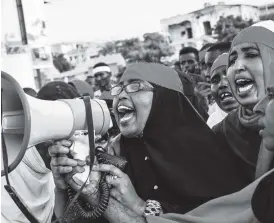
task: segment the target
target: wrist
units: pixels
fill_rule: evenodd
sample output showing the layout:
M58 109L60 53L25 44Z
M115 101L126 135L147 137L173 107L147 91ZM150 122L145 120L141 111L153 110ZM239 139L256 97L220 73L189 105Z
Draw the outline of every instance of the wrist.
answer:
M137 201L133 211L140 216L142 216L144 213L146 206L146 202L144 201L140 198L139 197L138 202Z
M56 192L54 193L66 193L66 188L55 187L54 191Z

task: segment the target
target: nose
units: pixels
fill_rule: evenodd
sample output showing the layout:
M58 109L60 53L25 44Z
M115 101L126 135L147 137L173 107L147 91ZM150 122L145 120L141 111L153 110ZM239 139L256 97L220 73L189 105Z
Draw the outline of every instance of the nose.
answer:
M245 70L244 62L240 59L237 59L235 63L235 69L236 73L239 73Z
M253 110L254 113L257 114L265 114L265 109L269 101L269 99L267 95L263 98L263 99L256 104Z
M126 92L124 88L123 88L119 95L118 96L119 100L128 98L128 94Z
M219 83L219 88L222 89L230 87L229 86L228 80L227 77L223 77L223 79L222 77Z

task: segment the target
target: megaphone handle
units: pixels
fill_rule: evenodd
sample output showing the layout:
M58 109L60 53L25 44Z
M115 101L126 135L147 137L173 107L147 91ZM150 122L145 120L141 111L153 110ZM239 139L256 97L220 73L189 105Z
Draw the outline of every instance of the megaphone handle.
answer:
M89 162L90 167L88 176L89 176L93 166L95 158L95 149L94 134L94 130L92 112L90 100L90 96L83 96L84 105L85 105L86 116L86 120L88 128L89 148L91 149L89 150L90 164ZM63 215L64 220L66 216L67 215L69 210L77 199L81 193L87 182L88 178L86 180L74 197L69 203L65 209L64 216ZM102 209L104 213L105 210Z

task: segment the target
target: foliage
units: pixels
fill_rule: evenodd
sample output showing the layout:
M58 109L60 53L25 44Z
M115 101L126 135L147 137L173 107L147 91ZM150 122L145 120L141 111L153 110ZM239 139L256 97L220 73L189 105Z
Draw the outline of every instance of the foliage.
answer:
M232 41L235 36L243 29L252 25L253 24L253 20L243 20L242 17L239 16L235 18L233 15L225 17L221 16L214 29L214 33L215 33L218 40L219 41Z
M161 58L167 56L172 55L172 48L168 44L164 37L158 33L148 33L143 36L145 41L142 41L138 38L134 38L109 42L104 45L101 50L100 53L104 55L108 54L121 53L124 58L129 62L133 62L143 60L141 61L154 62L159 62Z
M60 73L67 71L72 70L73 67L71 65L64 56L63 54L60 54L53 56L53 63L56 69L59 70Z

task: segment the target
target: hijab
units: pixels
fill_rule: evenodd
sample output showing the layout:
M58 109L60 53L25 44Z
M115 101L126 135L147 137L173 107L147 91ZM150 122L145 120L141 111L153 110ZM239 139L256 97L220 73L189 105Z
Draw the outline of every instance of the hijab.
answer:
M224 139L228 144L229 146L240 159L240 164L239 168L247 174L249 183L250 183L254 180L256 167L261 141L257 128L257 124L259 116L255 114L250 116L245 115L244 109L241 105L238 110L230 113L222 123L220 127L224 133L226 139ZM260 22L241 31L233 40L231 49L235 46L242 43L255 43L259 49L263 64L265 84L266 82L267 84L266 77L273 76L274 72L274 21L265 21L264 22Z
M178 75L175 71L163 65L151 63L138 63L129 66L123 75L120 82L132 79L137 79L147 81L154 86L154 90L152 106L142 137L138 138L127 138L121 135L121 155L125 156L128 161L126 172L131 179L139 196L144 200L153 198L157 200L164 199L170 203L177 204L181 207L170 211L184 213L211 199L237 191L245 186L238 172L229 159L229 155L221 148L216 143L214 134L206 124L201 117L183 94L183 88ZM152 193L149 188L154 186L149 183L154 180L158 183L160 188L158 193ZM146 154L149 158L149 162L144 163L144 157Z
M80 95L89 94L91 97L92 98L94 97L94 93L91 85L84 81L80 80L74 80L68 83L68 84L72 86L77 90Z
M222 55L218 56L216 60L214 62L211 68L210 74L211 72L211 75L213 71L220 67L225 66L227 67L228 60L229 58L229 54L227 53L223 53Z
M263 65L264 77L264 81L266 85L266 77L273 76L274 72L274 21L265 21L257 23L243 30L239 33L237 35L234 39L232 43L231 50L235 46L242 43L255 43L259 50ZM241 105L238 114L240 120L243 125L249 128L253 127L253 126L257 125L258 119L259 118L257 115L249 116L244 115L244 111Z

